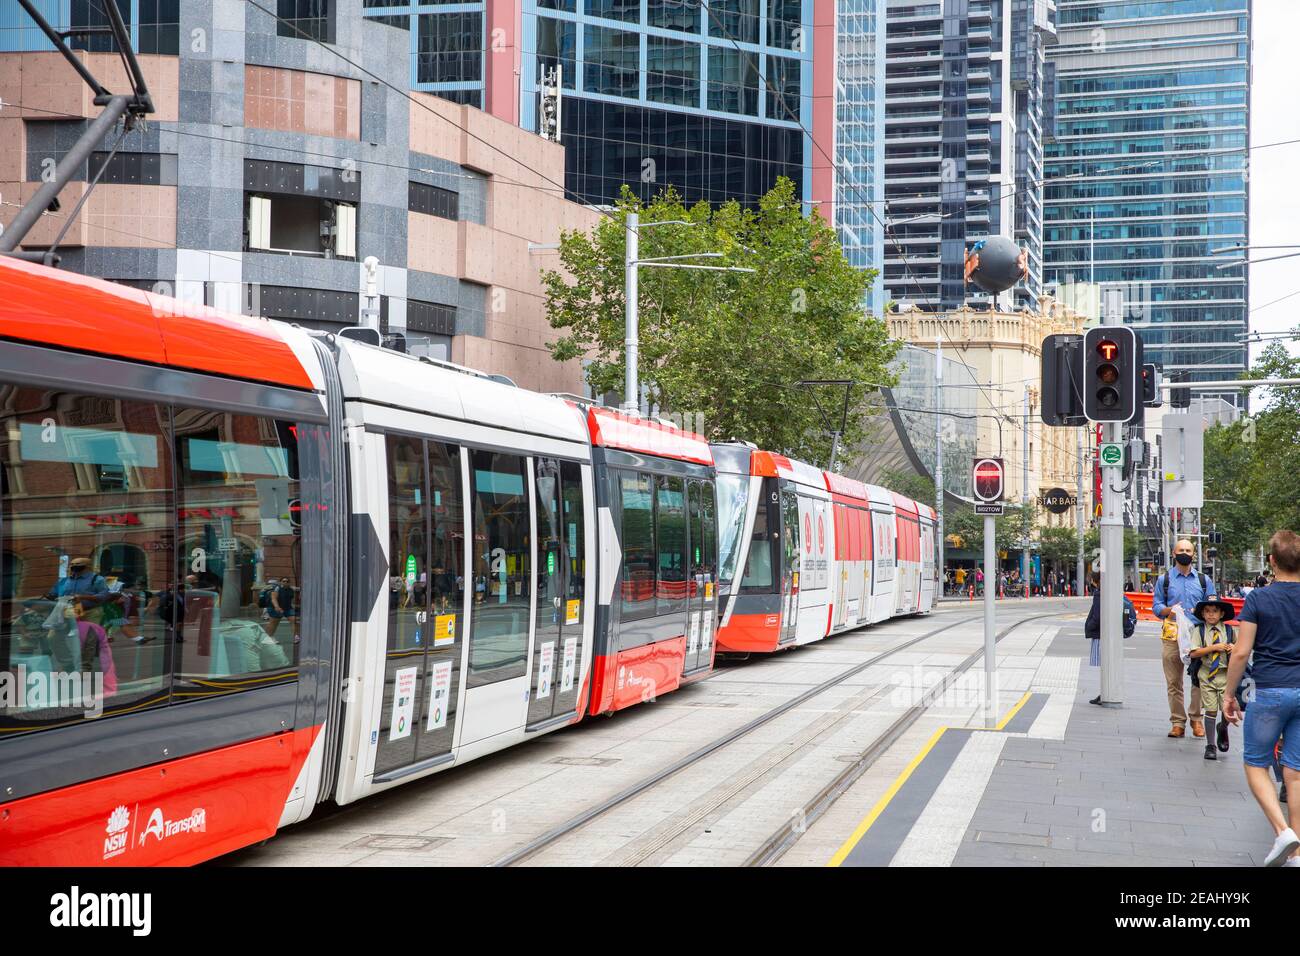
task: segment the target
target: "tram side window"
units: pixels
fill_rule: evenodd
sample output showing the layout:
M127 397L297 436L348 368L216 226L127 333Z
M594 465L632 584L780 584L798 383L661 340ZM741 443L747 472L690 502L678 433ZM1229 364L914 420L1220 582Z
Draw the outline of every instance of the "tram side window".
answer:
M655 478L656 490L657 598L656 613L660 615L682 612L686 604L686 505L683 478L659 475Z
M653 616L655 612L655 562L656 558L654 517L653 484L650 475L623 472L619 474L622 510L623 576L621 594L622 603L621 620L627 620Z
M754 526L749 545L749 551L741 584L742 588L754 591L769 592L773 590L775 585L773 556L776 542L771 532L769 522L769 506L761 499L757 507Z
M171 689L164 624L156 614L160 596L171 575L173 480L166 434L168 407L26 387L0 386L0 571L5 585L0 601L0 683L13 693L0 694L0 730L10 732L56 726L166 703Z
M176 676L186 699L248 689L250 674L259 677L256 687L296 677L301 579L300 536L289 504L300 499L296 439L290 426L270 419L209 410L175 408L173 425L178 478L177 508L179 603L175 613L178 629Z
M473 528L474 538L474 612L470 642L468 686L477 686L523 676L526 672L531 606L531 508L527 491L526 462L521 456L479 450L472 452L471 471L474 494Z

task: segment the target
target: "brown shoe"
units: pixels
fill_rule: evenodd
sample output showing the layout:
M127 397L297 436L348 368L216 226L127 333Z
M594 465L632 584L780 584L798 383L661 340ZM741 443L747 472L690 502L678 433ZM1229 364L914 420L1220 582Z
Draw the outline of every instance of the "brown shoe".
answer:
M1203 738L1205 734L1204 724L1202 720L1192 719L1190 722L1193 736L1199 738Z
M1181 738L1185 737L1185 729L1182 725L1178 725L1172 727L1168 735L1171 738Z

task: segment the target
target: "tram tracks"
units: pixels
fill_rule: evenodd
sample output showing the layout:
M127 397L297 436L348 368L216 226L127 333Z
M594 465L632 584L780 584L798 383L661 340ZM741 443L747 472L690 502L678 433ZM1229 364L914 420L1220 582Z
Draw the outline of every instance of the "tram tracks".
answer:
M867 669L954 628L982 619L980 614L950 622L878 652L779 705L579 813L494 862L493 866L517 866L553 847L624 804L655 789L669 779ZM838 731L865 704L881 692L881 687L871 687L797 731L785 752L773 752L749 764L745 768L652 829L609 861L610 865L633 866L647 862L702 825L707 818L734 799L804 756L810 747ZM982 647L971 654L879 734L855 759L795 812L752 853L744 865L759 866L772 864L917 721L983 654ZM1061 610L1019 618L996 634L997 642L1025 623L1061 615Z

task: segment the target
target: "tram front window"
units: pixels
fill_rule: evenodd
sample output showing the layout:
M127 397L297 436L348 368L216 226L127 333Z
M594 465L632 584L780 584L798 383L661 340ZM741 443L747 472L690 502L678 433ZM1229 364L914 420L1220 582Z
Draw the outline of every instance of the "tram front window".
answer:
M749 479L745 476L719 475L717 479L718 512L721 535L719 561L719 579L724 584L730 584L735 576L736 565L740 551L740 538L745 522L748 501Z

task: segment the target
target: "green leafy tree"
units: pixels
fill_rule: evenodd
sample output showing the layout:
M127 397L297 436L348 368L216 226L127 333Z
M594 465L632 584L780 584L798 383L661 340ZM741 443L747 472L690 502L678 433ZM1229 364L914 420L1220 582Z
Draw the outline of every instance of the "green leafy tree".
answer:
M1025 505L1006 505L1003 517L995 518L995 548L998 552L1018 550L1026 536L1032 534L1037 510L1033 504ZM984 516L975 514L971 506L964 506L945 512L945 534L959 534L966 549L982 554L984 538L983 530Z
M899 469L887 469L880 476L879 483L884 487L917 501L932 506L936 496L933 478L918 475L914 471Z
M895 382L887 367L899 348L882 321L865 314L863 305L876 273L849 265L834 231L817 215L805 216L792 183L783 177L754 209L730 202L713 209L703 201L688 208L671 188L645 206L625 187L612 216L603 218L592 233L563 233L559 249L562 269L543 274L549 321L562 335L548 346L556 360L586 359L587 380L598 394L624 390L624 296L625 216L637 211L643 224L683 219L692 225L665 225L640 231L641 259L719 252L720 257L689 260L699 265L751 268L753 273L644 267L639 272L639 378L658 414L699 422L710 440L742 437L768 449L822 462L829 457L831 419L837 426L842 395L827 387L815 395L827 415L825 419L801 379L848 379L856 383L841 447L853 447L863 436L867 411L860 399L877 385Z
M1125 573L1126 579L1131 576L1131 563L1135 556L1139 555L1141 544L1141 539L1135 528L1123 527L1123 544ZM1087 530L1084 537L1085 563L1087 568L1091 570L1100 551L1100 528L1094 527Z
M1077 559L1079 539L1078 531L1071 527L1049 527L1040 530L1040 552L1045 562L1059 569L1072 568Z

